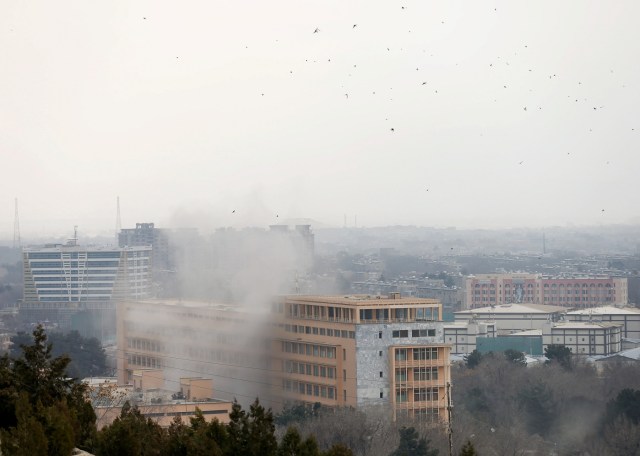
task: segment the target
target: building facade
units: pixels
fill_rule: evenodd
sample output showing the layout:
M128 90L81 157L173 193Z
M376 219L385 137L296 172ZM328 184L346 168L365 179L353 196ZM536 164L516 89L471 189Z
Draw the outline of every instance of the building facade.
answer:
M539 304L559 306L571 308L585 308L615 304L626 304L628 300L628 287L626 278L618 278L607 276L547 276L539 274L482 274L470 276L466 279L466 300L467 309L513 303L520 304Z
M123 301L118 304L117 317L117 363L118 383L122 385L135 384L135 372L141 369L160 369L163 373L163 383L174 388L185 375L212 378L215 386L216 397L226 400L237 399L244 406L248 406L258 395L262 403L275 409L279 407L280 397L270 397L271 375L269 361L271 342L271 326L268 319L257 312L248 312L237 306L191 301L156 299L144 301Z
M131 300L146 299L150 297L152 280L151 271L151 247L104 248L79 246L75 242L65 245L47 245L41 248L23 248L23 267L24 279L23 300L20 306L20 316L23 321L29 323L47 320L58 325L63 329L71 329L73 316L80 312L85 311L97 317L111 321L110 332L114 332L115 303L120 300Z
M353 296L332 297L322 296L289 296L274 307L277 324L273 345L273 371L276 375L274 389L285 401L312 404L317 402L329 406L379 406L392 408L395 416L400 414L437 421L447 421L446 390L450 382L449 346L443 344L442 307L438 301L418 298L402 298L399 293L387 297Z
M622 337L626 339L640 339L640 309L633 307L600 306L600 307L570 311L566 313L567 320L578 322L603 322L618 323L622 324Z

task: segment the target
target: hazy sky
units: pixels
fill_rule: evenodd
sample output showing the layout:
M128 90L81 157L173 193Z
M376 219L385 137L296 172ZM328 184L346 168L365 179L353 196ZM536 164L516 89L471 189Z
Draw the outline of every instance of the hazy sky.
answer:
M116 196L120 196L123 227L150 220L164 226L269 224L291 217L306 217L341 227L344 214L366 226L400 224L472 227L625 223L639 220L640 110L640 3L636 1L443 2L402 0L330 1L31 1L5 0L0 6L0 152L3 158L0 179L0 236L12 236L14 196L19 199L22 235L68 232L78 224L82 233L115 230Z

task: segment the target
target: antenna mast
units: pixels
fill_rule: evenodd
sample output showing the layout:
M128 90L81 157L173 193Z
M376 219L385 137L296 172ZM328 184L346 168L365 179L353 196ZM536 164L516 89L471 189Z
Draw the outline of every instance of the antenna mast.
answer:
M14 250L16 248L20 248L21 246L20 230L19 225L18 204L18 200L19 199L15 198L15 206L14 223L13 246Z
M117 196L117 209L116 226L116 230L115 234L116 238L116 242L118 242L118 237L121 230L121 220L120 207L120 203L119 196Z

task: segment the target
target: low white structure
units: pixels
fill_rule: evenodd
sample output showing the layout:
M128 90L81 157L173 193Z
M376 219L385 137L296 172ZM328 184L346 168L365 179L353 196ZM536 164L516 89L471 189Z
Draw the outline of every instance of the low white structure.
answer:
M466 354L470 353L476 349L478 337L496 337L496 326L495 322L485 321L480 322L473 320L469 321L459 321L448 323L443 326L444 342L452 346L451 353Z
M559 345L563 345L571 349L573 354L592 356L597 355L609 355L621 351L621 341L622 325L618 323L578 322L561 322L559 323L549 323L543 329L543 347L545 348L552 344Z
M515 332L536 329L542 329L544 325L550 322L556 322L563 319L567 309L563 307L534 304L504 304L500 305L455 312L454 317L456 322L475 320L479 322L494 322L498 333L501 334L509 334Z
M640 339L640 309L628 306L621 307L613 306L601 306L592 308L576 310L567 312L566 318L571 321L610 322L615 323L619 323L623 325L622 334L622 338L633 339Z

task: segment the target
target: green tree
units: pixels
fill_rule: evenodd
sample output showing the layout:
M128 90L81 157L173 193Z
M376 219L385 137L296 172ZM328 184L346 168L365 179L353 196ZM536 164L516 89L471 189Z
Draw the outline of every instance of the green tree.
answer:
M275 435L275 428L273 415L270 409L266 411L260 403L257 398L251 406L249 413L243 410L235 399L232 405L232 410L230 414L230 422L228 426L229 441L227 450L227 454L231 456L271 456L275 455L278 447Z
M523 366L527 366L526 358L523 352L511 349L509 349L504 351L504 355L507 360L516 365Z
M195 455L206 454L210 456L221 456L225 453L224 449L228 446L228 434L226 430L226 425L222 424L216 419L212 420L211 422L207 423L202 412L196 407L195 416L190 419L192 434L192 441L189 450L189 455Z
M478 454L475 449L472 443L468 440L467 442L461 449L459 456L477 456Z
M122 409L120 414L111 425L106 426L98 433L95 454L99 456L152 456L159 455L166 446L166 432L155 422L149 418L145 418L136 407L131 407L127 401Z
M572 357L572 353L570 348L563 345L555 344L551 344L546 347L544 351L549 363L556 362L566 369L571 370L573 366Z
M467 355L464 356L464 359L466 367L472 369L478 366L481 362L483 358L483 356L479 351L474 349L472 352Z
M399 430L400 438L400 442L398 447L390 456L438 456L438 449L429 450L429 442L424 438L419 438L418 433L414 427L403 427Z
M628 419L635 425L640 424L640 390L636 390L627 388L619 392L615 399L611 400L607 405L606 415L605 419L606 423L612 423L621 415Z
M71 377L78 378L103 375L107 372L106 363L106 355L98 339L94 338L86 338L81 336L78 331L71 331L65 334L58 332L53 332L47 335L49 343L53 346L51 354L55 357L66 355L70 358L70 362L67 368L67 374ZM10 354L13 358L21 355L21 346L31 343L31 336L25 332L20 332L11 338L15 348L12 349Z
M26 394L21 394L16 404L15 411L17 418L17 425L8 429L0 429L1 453L8 456L43 456L48 454L48 440L43 426L38 420L30 403Z
M6 356L0 359L0 427L5 430L3 444L8 447L14 444L22 448L20 441L23 429L33 429L34 435L40 435L35 422L43 429L49 454L65 454L74 446L91 450L96 435L95 424L96 418L92 408L85 398L87 387L68 377L66 370L70 360L67 356L52 357L52 345L47 342L47 336L41 325L33 331L33 341L31 345L21 344L21 357L11 360ZM6 454L14 454L8 448ZM27 400L29 408L22 403Z
M277 455L280 456L320 456L319 448L314 436L310 436L303 441L296 427L291 426L287 430L278 448Z
M340 443L336 443L331 446L328 450L322 453L322 456L354 456L353 451L345 445Z
M519 391L518 397L519 403L526 414L525 418L527 422L529 430L532 434L538 434L542 436L546 436L552 428L553 420L556 415L556 408L557 404L554 400L552 390L544 383L539 383Z

